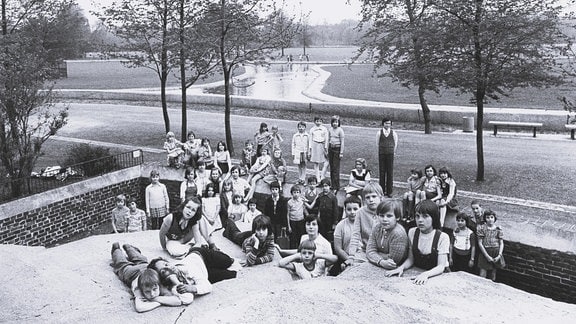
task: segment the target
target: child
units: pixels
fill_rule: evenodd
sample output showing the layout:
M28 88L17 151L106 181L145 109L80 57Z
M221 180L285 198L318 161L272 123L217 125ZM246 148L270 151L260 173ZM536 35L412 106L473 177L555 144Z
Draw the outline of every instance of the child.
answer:
M415 266L425 271L415 277L413 283L419 285L425 284L429 278L440 275L445 272L448 265L448 259L450 240L447 234L440 231L440 223L438 207L435 203L430 200L425 200L416 205L416 221L417 227L409 230L408 235L410 246L408 253L408 258L399 266L392 270L386 271L386 276L399 275L401 277L405 269Z
M340 162L343 156L344 150L344 132L341 126L340 116L334 115L331 119L331 126L328 130L329 139L328 154L328 160L330 167L330 177L334 191L337 192L340 188Z
M270 185L273 181L278 181L281 185L281 186L285 183L287 170L286 169L286 161L282 156L282 152L280 148L274 148L273 155L270 164L270 173L264 177L263 181Z
M403 194L404 210L406 213L404 223L409 224L413 223L414 215L415 199L418 191L422 190L423 184L422 172L417 169L411 169L411 174L407 180L408 187L408 191Z
M145 190L145 198L146 212L149 223L149 228L153 230L159 229L163 219L168 214L169 208L169 196L165 185L160 182L160 174L158 170L152 170L150 173L151 184L148 185Z
M147 229L146 215L143 210L137 208L137 203L136 198L132 197L127 200L128 204L129 211L126 219L127 225L127 232L131 232L146 231Z
M184 152L185 150L184 160L188 165L193 167L193 169L197 167L196 163L198 158L198 149L201 144L201 140L195 138L195 134L192 130L187 133L187 141L183 144Z
M257 204L256 200L252 198L248 202L248 209L244 215L244 218L241 220L246 223L252 223L252 222L255 218L256 217L262 213L256 208Z
M208 234L211 235L215 231L221 229L223 226L221 220L219 216L220 208L220 198L215 195L215 188L214 184L210 183L206 187L203 200L202 198L202 219L200 225L201 227L205 227Z
M254 138L254 143L256 143L256 156L260 156L263 148L268 145L271 141L272 140L272 136L269 131L266 123L262 122L260 125L259 131L255 133Z
M476 236L472 230L468 228L469 218L467 214L460 211L456 216L456 221L457 227L452 234L452 240L450 245L449 262L452 271L463 271L472 272L472 268L474 267L476 251Z
M198 187L195 180L196 177L194 168L190 167L187 167L184 174L185 180L181 182L180 189L180 198L181 202L188 198L198 195Z
M472 200L470 204L472 212L472 215L469 220L470 220L469 227L476 233L477 229L480 225L484 224L484 210L479 200Z
M363 158L357 158L355 161L355 168L351 170L349 180L349 184L345 189L347 196L352 195L356 195L360 197L362 190L365 186L371 179L371 175L370 170L367 169L366 160Z
M277 182L272 182L270 186L271 195L265 200L264 214L270 217L272 225L274 237L277 238L280 236L282 227L287 227L286 219L287 221L287 206L286 201L280 194L280 184Z
M312 209L316 209L321 220L320 234L332 241L332 235L329 235L341 218L341 212L338 206L337 198L331 190L331 184L330 179L326 178L321 180L319 186L321 190L313 204Z
M440 208L440 218L441 226L444 227L444 222L446 215L448 209L458 211L458 203L456 199L456 183L453 178L450 172L446 167L442 167L439 171L440 186L442 194L442 198L439 200L437 202Z
M317 214L318 212L317 208L314 208L314 202L316 199L318 195L318 182L316 177L314 176L310 176L307 180L307 185L303 195L306 202L306 207L308 211L309 214Z
M234 166L231 170L231 177L234 193L240 195L243 201L249 191L250 191L251 187L249 183L244 179L240 177L240 170L238 166Z
M288 211L287 216L288 232L290 235L290 249L296 249L298 245L298 241L305 232L305 225L304 218L308 215L304 205L304 202L300 194L301 190L299 185L293 185L290 190L292 197L287 202Z
M322 125L323 121L321 117L314 117L314 123L315 125L311 127L310 132L310 161L314 164L314 168L316 176L320 181L325 177L328 165L327 156L328 155L329 139L328 129ZM320 173L320 164L322 164L322 170Z
M292 149L293 163L297 165L299 173L298 178L298 184L304 184L306 173L306 160L310 158L310 138L309 134L305 132L306 128L306 122L300 121L297 126L298 131L293 135L291 147Z
M206 160L202 157L200 157L197 162L198 167L195 171L195 182L197 186L197 191L199 196L203 196L202 195L205 191L206 185L211 182L210 179L210 172L212 171L207 171L207 167Z
M271 158L268 153L268 148L265 147L261 149L261 155L257 159L255 163L250 170L250 174L247 181L248 181L251 187L250 190L246 196L246 199L251 199L256 189L256 185L257 181L258 181L266 176L270 173L271 169L270 162L271 164Z
M403 226L397 224L402 218L402 201L395 199L386 199L379 204L376 211L378 218L378 222L374 226L366 248L366 256L369 262L387 270L394 269L405 261L408 255L409 245L408 237Z
M243 149L242 154L242 158L240 162L241 171L241 175L247 175L256 158L256 153L253 149L253 143L249 140L247 140Z
M233 188L232 180L229 178L222 183L222 187L220 195L220 213L219 213L222 225L225 229L228 218L228 208L232 202L234 193Z
M127 219L129 211L128 207L125 206L125 202L126 198L123 194L121 194L115 197L115 201L116 207L112 210L111 215L111 222L113 233L121 233L126 232L127 228Z
M210 170L209 181L209 185L210 183L214 185L214 192L216 196L219 196L221 189L222 184L222 180L226 178L227 177L222 177L221 174L220 170L217 168L213 168L215 169Z
M305 226L306 234L301 236L300 243L308 239L314 241L317 247L319 253L326 254L333 254L332 250L332 246L330 242L319 233L320 221L319 216L312 214L305 217ZM281 256L285 256L290 255L297 253L297 249L282 249L276 244L277 249L278 249Z
M319 277L326 275L326 268L337 261L337 256L330 254L325 254L317 253L316 244L311 240L305 240L298 246L298 253L285 257L279 261L279 266L293 272L301 279L307 279Z
M229 205L228 210L228 219L234 221L238 221L242 219L243 219L245 212L246 214L247 209L246 205L242 204L242 198L243 197L238 194L234 194L232 198L232 203Z
M183 164L183 157L184 155L183 144L179 141L175 139L175 134L172 132L168 132L166 135L166 140L163 147L167 153L167 160L168 166L172 167L180 168Z
M144 312L152 310L163 305L172 306L189 305L193 300L193 295L189 293L174 295L168 290L162 287L158 274L155 270L147 268L148 264L147 258L141 254L138 249L128 244L123 245L126 255L120 249L119 243L115 242L112 246L111 254L112 260L111 266L113 267L114 272L123 283L130 287L134 297L134 307L137 312Z
M333 266L331 270L331 274L336 275L342 271L347 267L352 265L354 260L352 256L353 256L349 248L355 219L357 213L361 206L361 199L357 196L349 196L344 202L344 206L345 218L340 221L336 226L334 232L334 251L338 258L338 263Z
M204 161L207 170L208 169L212 169L214 166L214 162L212 150L210 146L210 142L208 138L204 137L205 138L202 138L200 147L198 149L198 159Z
M239 232L240 231L234 222L229 222L227 227L223 234L224 237L228 238L233 242L241 246L247 260L239 262L244 266L249 266L271 262L274 258L275 251L274 238L272 231L272 225L268 216L262 215L258 215L252 223L252 231Z
M504 243L503 236L503 232L500 227L495 225L497 218L495 212L488 209L484 211L484 220L485 224L480 225L477 230L478 246L480 251L478 263L479 275L484 278L487 278L488 272L490 272L490 279L495 282L496 278L497 269L505 268L505 262L503 256Z
M366 261L365 254L366 248L370 234L372 233L373 224L376 217L376 210L384 195L382 188L377 182L366 184L362 192L363 206L358 212L355 219L353 232L349 250L354 254L355 261L362 262Z
M218 141L216 150L214 153L214 163L224 176L227 177L232 166L231 157L226 145L223 141Z
M440 186L440 181L436 175L436 169L431 165L427 165L424 170L425 174L423 181L423 185L422 190L417 190L415 204L428 199L434 202L438 201L442 198L442 194Z
M284 141L281 135L278 131L278 125L272 125L271 128L271 143L270 141L271 150L273 150L280 149L280 144Z

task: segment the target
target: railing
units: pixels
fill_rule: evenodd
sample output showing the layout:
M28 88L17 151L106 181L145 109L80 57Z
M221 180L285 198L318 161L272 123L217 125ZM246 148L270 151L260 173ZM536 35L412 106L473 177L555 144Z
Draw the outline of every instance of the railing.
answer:
M65 167L51 167L43 169L40 173L35 173L29 177L17 179L4 179L0 185L0 203L9 201L68 185L72 183L95 177L111 172L143 164L143 152L140 150L135 150L130 152L126 152Z

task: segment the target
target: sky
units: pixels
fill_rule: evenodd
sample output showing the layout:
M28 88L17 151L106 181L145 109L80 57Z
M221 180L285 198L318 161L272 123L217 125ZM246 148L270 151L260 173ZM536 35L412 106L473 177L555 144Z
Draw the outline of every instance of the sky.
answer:
M304 14L309 14L309 23L314 25L327 23L328 24L337 23L345 19L351 19L360 20L360 0L349 0L350 4L347 4L348 0L285 0L287 10L295 15L299 16L301 12ZM88 13L99 6L109 6L114 0L75 0L82 7L93 28L97 18Z

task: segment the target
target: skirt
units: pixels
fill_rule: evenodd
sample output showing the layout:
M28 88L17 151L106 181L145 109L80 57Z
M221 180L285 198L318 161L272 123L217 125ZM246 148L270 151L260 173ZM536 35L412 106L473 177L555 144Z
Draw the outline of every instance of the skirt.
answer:
M323 163L327 161L327 160L324 149L325 148L324 143L312 142L311 147L311 156L310 161L314 163Z
M498 262L494 263L495 262L490 262L484 257L483 253L479 252L478 263L478 268L490 271L491 270L504 268L506 265L503 255ZM497 247L487 247L489 248L485 248L487 253L493 258L499 255L499 248Z

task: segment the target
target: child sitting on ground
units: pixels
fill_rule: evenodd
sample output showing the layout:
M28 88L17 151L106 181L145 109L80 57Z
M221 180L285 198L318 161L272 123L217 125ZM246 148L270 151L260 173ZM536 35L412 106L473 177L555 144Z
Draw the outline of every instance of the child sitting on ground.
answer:
M175 138L175 134L172 132L168 132L166 135L166 140L163 147L167 153L167 160L168 166L179 168L183 166L184 151L183 147L185 146Z
M334 231L334 251L338 258L338 263L333 266L330 271L331 275L337 275L347 267L353 265L353 255L349 248L356 214L361 206L361 201L359 197L354 195L347 198L344 202L344 211L346 217L337 224Z
M316 245L313 240L305 240L298 246L298 253L285 257L279 261L279 267L287 269L291 271L301 279L307 279L325 276L327 267L334 263L338 260L337 256L330 254L325 254L317 253Z
M248 201L248 209L244 215L242 221L246 223L252 223L252 222L257 216L263 214L255 207L257 207L257 203L255 199L253 198Z
M242 220L247 210L247 209L246 205L242 204L242 198L243 197L238 194L234 194L232 198L232 203L229 205L228 210L228 216L229 220L236 221Z
M147 229L147 225L146 216L145 212L141 209L137 208L137 201L133 196L127 200L128 206L129 211L126 220L127 224L126 229L127 227L127 232L131 232L146 231Z
M410 177L407 180L408 190L403 195L404 211L405 213L403 222L406 228L413 227L414 218L415 214L414 209L417 192L422 190L423 184L422 172L417 169L412 169Z
M115 202L116 206L111 213L111 219L112 233L122 233L127 231L127 220L129 212L129 208L125 206L126 197L122 194L115 196Z

